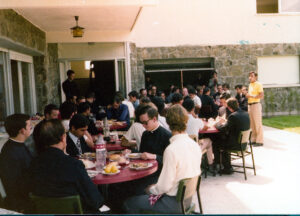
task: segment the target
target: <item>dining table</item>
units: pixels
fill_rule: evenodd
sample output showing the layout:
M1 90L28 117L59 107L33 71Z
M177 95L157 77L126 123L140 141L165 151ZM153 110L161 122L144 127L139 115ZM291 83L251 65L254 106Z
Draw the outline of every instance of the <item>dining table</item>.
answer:
M123 122L121 121L116 121L108 124L110 129L110 131L119 130L125 129L127 128L127 124L124 120ZM104 125L98 122L96 122L96 126L100 133L101 131L102 133Z
M134 163L132 162L139 163L141 162L146 163L152 163L151 167L145 169L139 170L131 169L129 165L121 166L120 171L119 173L113 175L109 175L100 173L93 177L92 178L93 183L97 185L106 185L130 181L142 178L150 175L156 172L158 168L158 162L155 160L142 160L138 159L140 160L131 160L130 163Z

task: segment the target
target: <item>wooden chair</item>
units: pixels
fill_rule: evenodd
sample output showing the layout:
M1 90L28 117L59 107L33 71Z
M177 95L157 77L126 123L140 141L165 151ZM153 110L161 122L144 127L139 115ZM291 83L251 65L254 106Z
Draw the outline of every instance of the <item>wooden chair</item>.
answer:
M179 183L178 189L176 197L176 200L181 204L182 214L190 214L194 213L195 208L195 204L191 202L194 194L197 193L198 203L199 204L200 214L203 214L203 211L200 196L200 191L201 175L195 177L181 180Z
M43 197L30 194L30 199L32 200L34 207L33 211L37 214L83 214L81 203L79 195L70 196L64 197Z
M225 151L229 152L231 156L231 161L239 159L243 159L242 160L243 165L239 165L233 164L232 166L234 167L243 168L243 171L238 170L234 170L234 172L244 173L244 177L246 181L247 179L246 168L255 170L254 171L254 175L256 175L256 171L255 166L253 151L251 140L251 134L252 132L250 128L249 130L243 131L240 132L239 138L238 143L239 141L239 150L231 150L225 149L227 150L221 149L220 154L220 166L221 168L222 160L222 152ZM252 157L252 167L248 166L245 165L245 157L249 155L253 156ZM248 143L250 147L250 151L247 149L248 145ZM221 171L220 174L222 174Z

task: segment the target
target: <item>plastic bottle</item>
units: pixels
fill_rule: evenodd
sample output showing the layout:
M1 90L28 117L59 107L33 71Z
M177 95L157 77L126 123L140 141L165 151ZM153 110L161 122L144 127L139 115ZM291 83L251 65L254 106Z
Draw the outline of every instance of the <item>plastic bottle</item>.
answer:
M106 164L106 145L104 140L102 136L103 135L99 135L99 137L95 144L96 148L96 170L101 172Z

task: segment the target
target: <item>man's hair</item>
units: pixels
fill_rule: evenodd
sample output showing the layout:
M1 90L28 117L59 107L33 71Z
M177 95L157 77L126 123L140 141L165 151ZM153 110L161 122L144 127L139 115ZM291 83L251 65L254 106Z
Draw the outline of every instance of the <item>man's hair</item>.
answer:
M113 103L116 102L117 104L121 104L124 99L121 95L117 94L116 94L113 99Z
M79 96L78 96L76 100L77 102L78 104L80 100L85 99L85 97L81 95Z
M174 86L172 90L172 93L176 92L179 88L180 87Z
M224 87L228 89L230 88L229 84L227 83L225 83L221 86L224 88Z
M141 88L139 91L141 95L142 91L147 90L144 88Z
M163 99L160 97L156 96L152 98L152 102L154 103L157 108L160 115L162 115L163 109L164 111L165 105Z
M75 114L70 121L69 126L70 130L73 126L76 129L83 128L89 125L89 121L86 117L81 114Z
M225 99L226 100L230 98L231 96L231 95L225 92L220 95L220 99Z
M38 153L42 152L49 147L53 145L58 144L61 140L61 138L65 132L65 130L61 122L61 120L57 119L52 119L50 120L44 120L42 121L35 127L34 132L34 136L35 146Z
M140 103L146 104L147 103L151 102L150 98L148 97L147 97L144 96L140 98Z
M249 75L254 74L256 78L257 76L258 78L258 74L254 71L251 71L250 73L249 71Z
M178 103L182 100L183 100L183 96L179 93L174 93L172 96L171 101L173 104Z
M87 102L83 102L79 104L78 107L78 113L81 114L85 112L89 109L91 108L89 103Z
M46 116L46 114L51 115L52 110L59 110L59 108L54 104L49 104L45 106L44 111L44 116Z
M69 75L74 74L76 73L72 70L68 70L67 72L67 76L71 76Z
M206 93L210 91L210 88L206 87L205 87L203 91L204 96Z
M88 92L85 96L85 98L95 98L95 93L93 92Z
M191 94L197 94L196 90L193 88L188 88L188 93Z
M195 105L192 99L188 98L186 99L185 99L182 105L188 112L190 112L194 109L192 108L195 108Z
M168 109L166 117L166 120L171 130L172 131L176 131L181 132L186 130L186 126L188 119L188 114L186 110L180 105L179 104L175 104Z
M30 120L30 116L26 114L15 114L8 116L5 120L4 124L6 132L8 133L10 137L16 137L19 133L19 132L22 128L26 129L26 121Z
M76 113L77 109L77 107L74 103L66 101L63 103L62 103L59 109L61 117L61 119L70 119L73 113Z
M235 89L241 89L242 87L243 86L239 84L235 86Z
M128 96L133 97L134 97L138 98L139 96L138 92L134 90L130 92L129 92Z
M143 115L147 113L147 114L150 119L153 119L155 116L158 120L158 111L154 108L148 105L144 106L143 106L140 111L140 115Z
M238 101L237 102L236 98L230 98L226 100L227 106L234 110L234 111L238 110L239 106Z

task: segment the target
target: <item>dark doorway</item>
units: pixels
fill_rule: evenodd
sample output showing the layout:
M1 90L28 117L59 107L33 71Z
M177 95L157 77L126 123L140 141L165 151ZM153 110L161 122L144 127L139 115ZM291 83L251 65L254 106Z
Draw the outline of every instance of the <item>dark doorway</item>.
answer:
M105 61L92 61L91 64L93 64L93 68L94 78L91 78L92 86L94 92L95 92L96 96L96 100L97 100L99 105L106 106L112 102L113 97L116 90L115 77L115 64L114 60L107 60Z

